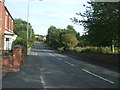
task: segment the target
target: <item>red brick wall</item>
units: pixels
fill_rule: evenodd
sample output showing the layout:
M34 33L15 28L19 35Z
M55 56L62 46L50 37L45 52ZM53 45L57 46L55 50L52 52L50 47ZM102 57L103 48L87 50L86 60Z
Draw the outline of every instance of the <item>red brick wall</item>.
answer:
M15 48L13 52L14 53L13 58L13 67L18 68L20 66L22 59L22 49L20 48Z
M0 26L1 30L0 31L0 36L3 36L5 28L4 26L5 18L4 20L5 11L4 6L4 2L0 2L0 11L1 9L0 17L1 21ZM4 41L2 37L2 50L4 47Z
M0 19L2 19L2 21L0 21L0 28L1 28L0 32L0 36L4 35L4 32L5 30L10 31L8 30L14 31L13 28L14 28L14 24L13 19L10 13L6 7L4 5L4 0L2 0L2 3L0 0ZM2 40L2 50L4 47L4 40ZM7 25L6 29L5 27L5 22ZM5 17L7 16L7 20L5 20L6 18ZM6 14L7 12L8 14L9 15ZM11 19L10 20L10 18L11 18ZM7 21L7 22L6 23L6 21ZM9 27L9 25L10 25L10 26ZM4 39L4 38L3 37L3 39Z
M1 64L2 66L2 71L14 71L19 70L20 67L22 63L25 58L26 54L25 52L27 51L25 50L23 55L22 53L22 49L20 48L15 48L13 51L13 57L7 58L2 58L2 64L0 62L0 66Z

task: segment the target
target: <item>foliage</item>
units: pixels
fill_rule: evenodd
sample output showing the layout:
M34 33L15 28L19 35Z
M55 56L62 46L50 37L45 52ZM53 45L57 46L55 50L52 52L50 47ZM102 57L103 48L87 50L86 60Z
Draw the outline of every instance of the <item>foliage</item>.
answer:
M88 2L89 5L82 5L85 7L86 11L83 13L78 13L76 14L80 16L84 19L82 20L80 20L74 17L72 20L74 22L84 26L86 33L85 32L86 36L85 41L89 42L88 45L99 46L110 46L112 47L112 51L114 51L114 46L120 47L120 41L119 37L120 39L120 34L117 33L120 33L119 24L118 24L120 16L119 13L120 3L115 3L99 2L100 3L96 2ZM84 43L84 40L82 39L83 42L81 43Z
M76 37L77 37L78 40L80 36L80 33L77 33L72 25L68 25L66 29L57 28L54 26L50 26L50 28L48 30L47 41L50 46L56 48L60 47L64 47L64 45L62 41L62 39L61 39L63 34L71 34Z
M83 52L96 53L111 53L111 49L108 47L77 47L76 46L75 51L79 52Z
M9 57L13 56L12 49L11 51L9 50L7 51L2 51L2 56Z
M27 36L27 22L22 20L23 19L15 19L14 22L15 27L14 25L14 31L17 36L18 36L14 43L15 45L19 44L24 46L25 48L27 43L26 42L27 38L26 40ZM35 38L34 32L32 27L29 22L29 26L28 29L29 27L28 32L28 46L32 46L30 45L34 42Z
M62 44L66 46L64 47L70 48L75 47L77 45L78 41L75 35L71 34L64 34L61 36Z
M15 41L14 40L14 45L18 45L16 44L22 45L26 47L26 40L20 37L17 37Z
M57 50L62 52L63 50L64 52L64 47L58 47Z

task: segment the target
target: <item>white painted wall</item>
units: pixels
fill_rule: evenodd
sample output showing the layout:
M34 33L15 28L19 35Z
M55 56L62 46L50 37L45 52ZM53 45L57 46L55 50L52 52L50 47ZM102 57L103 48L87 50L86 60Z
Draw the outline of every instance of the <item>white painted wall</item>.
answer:
M10 35L4 35L4 50L11 50L12 48L12 44L15 39L16 39L17 35L12 35L14 36ZM9 41L6 41L6 38L9 38Z

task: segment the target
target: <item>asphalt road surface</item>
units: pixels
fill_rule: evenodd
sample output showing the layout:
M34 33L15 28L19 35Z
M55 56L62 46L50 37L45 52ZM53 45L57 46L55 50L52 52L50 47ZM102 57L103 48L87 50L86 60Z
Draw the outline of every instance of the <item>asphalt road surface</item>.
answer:
M7 76L3 78L2 84L3 88L118 88L118 73L115 71L110 70L106 68L86 62L85 62L83 58L79 58L79 59L72 58L67 55L56 52L58 51L52 50L51 50L46 47L41 43L39 42L35 42L36 46L37 47L32 48L31 52L30 52L25 61L19 72L11 72L6 75Z

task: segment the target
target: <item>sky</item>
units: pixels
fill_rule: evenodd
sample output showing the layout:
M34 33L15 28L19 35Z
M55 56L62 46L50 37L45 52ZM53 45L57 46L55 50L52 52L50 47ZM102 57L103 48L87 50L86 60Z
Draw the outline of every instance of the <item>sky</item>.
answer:
M81 36L84 32L84 27L73 23L70 19L71 18L76 17L80 19L82 19L83 18L75 14L77 13L86 11L85 10L85 7L84 9L83 4L86 4L88 0L41 0L29 0L29 21L31 24L34 30L35 34L46 35L49 27L51 26L55 26L57 28L65 28L69 25L75 26L74 27L75 29L78 33L79 31ZM28 0L5 0L5 6L7 7L14 19L17 18L21 18L23 20L27 21L27 18Z

